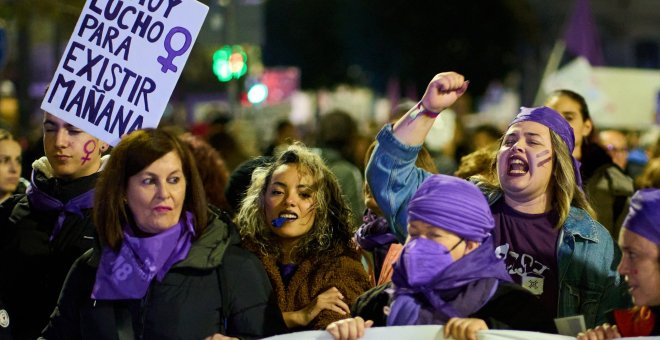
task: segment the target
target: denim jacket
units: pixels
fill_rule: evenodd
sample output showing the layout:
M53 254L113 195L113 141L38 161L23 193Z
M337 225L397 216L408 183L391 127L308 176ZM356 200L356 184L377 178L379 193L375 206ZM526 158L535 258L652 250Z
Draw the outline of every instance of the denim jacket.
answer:
M581 209L572 207L560 233L557 249L557 258L559 270L559 296L557 317L584 314L586 327L591 328L606 322L605 311L630 305L630 298L626 291L627 287L616 270L621 257L621 253L606 229ZM407 235L407 208L408 202L418 187L431 174L415 166L415 161L421 146L409 146L398 141L392 132L392 125L386 125L377 136L378 145L375 149L366 170L368 182L375 198L399 241L404 242ZM503 196L500 192L483 192L491 205Z

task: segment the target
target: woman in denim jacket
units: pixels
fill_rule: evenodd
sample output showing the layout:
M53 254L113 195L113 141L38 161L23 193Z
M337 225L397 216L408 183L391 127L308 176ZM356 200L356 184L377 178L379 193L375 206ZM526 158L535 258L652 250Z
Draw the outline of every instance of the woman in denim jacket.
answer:
M586 326L592 327L605 321L603 317L605 310L630 305L630 300L616 268L621 256L619 251L606 229L593 218L593 211L579 187L579 163L570 156L574 145L573 131L565 120L554 110L544 107L529 109L524 107L508 128L492 168L494 181L489 181L484 177L472 179L486 195L496 222L493 234L497 251L506 255L507 269L513 280L537 295L548 310L556 310L557 317L584 315ZM418 152L437 115L456 101L467 89L468 83L460 74L449 72L437 74L429 84L422 101L395 124L385 126L377 137L378 145L367 168L367 180L379 205L395 229L395 233L402 243L406 239L407 204L418 187L430 174L416 167L414 163Z

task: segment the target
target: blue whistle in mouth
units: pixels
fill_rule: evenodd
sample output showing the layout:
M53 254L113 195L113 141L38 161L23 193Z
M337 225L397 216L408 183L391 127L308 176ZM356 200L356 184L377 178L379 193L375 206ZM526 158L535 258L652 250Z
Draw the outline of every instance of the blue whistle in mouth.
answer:
M288 218L283 217L279 217L279 218L274 219L271 221L271 225L276 228L280 228L287 220L288 222Z

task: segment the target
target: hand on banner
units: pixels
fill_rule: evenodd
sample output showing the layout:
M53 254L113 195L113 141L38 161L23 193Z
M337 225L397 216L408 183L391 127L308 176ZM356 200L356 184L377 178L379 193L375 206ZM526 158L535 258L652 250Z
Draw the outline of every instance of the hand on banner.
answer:
M365 320L358 316L359 317L345 319L333 322L326 327L326 331L327 331L332 335L335 340L354 340L363 337L365 333L365 329L369 328L373 325L373 321L369 320L365 321Z
M443 328L443 334L446 339L450 337L456 340L477 340L476 332L483 330L489 330L486 324L483 320L475 318L451 318Z
M617 338L620 338L621 336L616 325L612 326L606 323L604 325L598 326L593 329L588 329L587 331L579 333L577 337L578 340L605 340Z

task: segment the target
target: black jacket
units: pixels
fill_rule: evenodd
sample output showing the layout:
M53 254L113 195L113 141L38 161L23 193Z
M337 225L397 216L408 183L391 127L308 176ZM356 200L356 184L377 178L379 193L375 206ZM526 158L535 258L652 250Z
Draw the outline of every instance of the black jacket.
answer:
M61 230L51 243L49 239L58 218L58 213L37 211L31 207L26 194L12 196L0 205L0 259L4 260L0 268L0 299L4 302L11 319L11 327L15 340L32 339L38 337L55 305L64 280L73 262L82 254L94 245L95 229L92 222L91 209L83 210L83 217L67 213ZM51 196L65 203L74 197L93 189L99 173L73 180L64 180L47 175L47 169L35 167L34 185Z
M187 257L172 267L161 282L153 280L145 297L139 300L94 300L90 297L100 256L100 249L96 248L87 252L75 262L64 285L57 307L42 335L46 339L158 339L202 339L215 333L239 337L262 337L286 332L286 328L266 274L258 259L252 254L239 246L240 240L237 231L226 223L215 213L210 213L208 227L202 236L194 242Z
M615 240L618 239L619 231L628 211L628 202L634 191L634 186L633 179L626 175L623 170L613 163L611 159L604 149L596 144L590 143L582 145L582 162L580 170L583 182L583 188L591 205L596 213L597 219L610 233Z
M544 310L538 298L528 291L514 283L500 282L495 293L485 305L470 317L484 320L490 329L509 329L552 333L556 333L552 312ZM352 315L360 316L366 320L374 320L374 326L386 326L387 316L384 312L385 307L390 305L390 290L394 285L390 282L373 288L361 295L351 309Z

